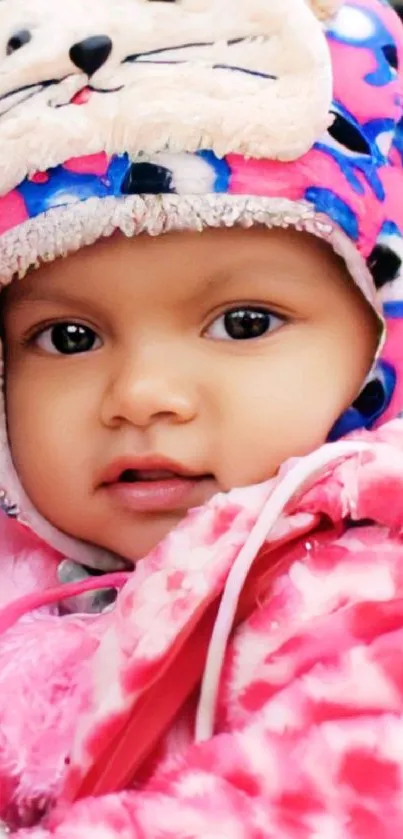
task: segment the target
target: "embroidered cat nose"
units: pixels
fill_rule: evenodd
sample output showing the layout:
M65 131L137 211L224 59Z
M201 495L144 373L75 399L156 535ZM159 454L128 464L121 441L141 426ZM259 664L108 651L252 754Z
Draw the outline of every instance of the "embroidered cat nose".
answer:
M112 50L112 41L107 35L97 35L86 39L73 45L69 52L70 59L77 67L89 76L93 75L107 60Z

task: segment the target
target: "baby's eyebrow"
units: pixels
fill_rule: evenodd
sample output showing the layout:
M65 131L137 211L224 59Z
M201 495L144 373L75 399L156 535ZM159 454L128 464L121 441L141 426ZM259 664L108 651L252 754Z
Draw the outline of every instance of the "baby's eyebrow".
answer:
M253 278L260 282L264 281L267 287L286 284L291 285L306 283L305 277L300 275L298 271L293 267L289 267L282 262L275 259L269 260L255 259L250 257L235 264L230 264L217 270L202 278L196 289L196 294L202 293L211 290L241 283L247 276L249 283Z
M195 294L198 295L217 288L221 289L241 281L244 275L260 271L262 274L262 264L258 262L253 262L250 260L246 260L236 263L230 263L199 277L195 283Z
M62 289L46 289L21 283L19 287L13 288L12 307L20 306L26 303L50 303L68 306L79 303L83 304L84 302L81 298Z

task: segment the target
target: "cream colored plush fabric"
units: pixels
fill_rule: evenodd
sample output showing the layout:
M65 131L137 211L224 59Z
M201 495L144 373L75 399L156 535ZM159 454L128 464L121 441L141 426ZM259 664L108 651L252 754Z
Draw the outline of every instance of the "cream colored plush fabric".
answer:
M167 150L173 152L210 148L220 156L234 151L252 157L293 160L305 153L328 126L332 87L331 63L321 20L335 10L335 0L311 0L311 9L304 0L182 0L168 3L136 0L0 0L0 31L3 44L0 62L0 195L15 187L28 173L49 168L73 156L100 152L140 154ZM72 62L71 47L92 36L109 36L113 45L109 56L94 74L87 76ZM16 49L21 31L23 43Z

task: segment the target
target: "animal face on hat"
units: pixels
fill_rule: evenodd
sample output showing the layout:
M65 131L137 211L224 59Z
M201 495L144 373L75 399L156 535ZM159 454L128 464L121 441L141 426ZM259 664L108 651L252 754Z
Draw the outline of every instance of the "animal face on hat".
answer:
M287 160L296 158L307 151L328 125L332 88L330 56L321 21L335 9L335 0L280 0L173 0L69 0L68 4L47 0L0 0L0 160L8 162L0 168L0 190L11 187L28 173L19 170L17 161L25 160L29 171L59 163L68 156L101 151L122 152L194 151L208 147L220 155L231 152ZM254 133L246 128L253 123Z

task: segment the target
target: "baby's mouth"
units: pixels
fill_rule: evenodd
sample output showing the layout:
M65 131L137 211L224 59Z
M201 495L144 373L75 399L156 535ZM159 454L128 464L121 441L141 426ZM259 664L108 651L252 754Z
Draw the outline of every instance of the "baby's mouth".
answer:
M108 495L113 504L133 513L151 513L180 512L184 515L190 508L200 506L214 493L214 477L210 474L194 474L180 465L161 458L145 458L143 464L139 458L139 465L124 465L119 469L119 462L109 470L108 469L100 488Z
M178 473L168 470L148 470L124 469L117 482L129 484L143 482L153 482L157 481L160 482L172 480L179 477Z

